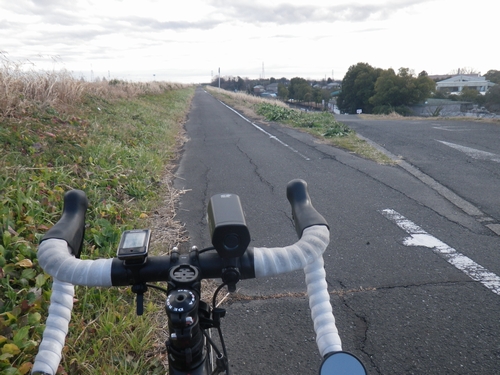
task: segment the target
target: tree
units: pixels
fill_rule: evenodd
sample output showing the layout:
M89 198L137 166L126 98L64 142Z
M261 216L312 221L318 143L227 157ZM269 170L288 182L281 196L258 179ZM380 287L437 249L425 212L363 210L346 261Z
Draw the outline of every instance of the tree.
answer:
M311 101L312 97L312 89L309 83L303 78L296 77L291 79L290 84L288 90L288 94L289 98L299 101Z
M366 63L358 63L358 64L350 66L342 82L342 90L338 98L337 105L342 112L351 113L356 113L356 109L361 109L366 113L372 113L373 106L369 101L370 97L373 97L375 84L381 72L381 69L376 69Z
M496 84L500 84L500 71L498 70L489 70L484 76L487 80Z
M240 91L244 91L246 88L246 84L244 80L239 76L238 75L237 81L235 87L236 90Z
M478 95L482 97L476 89L468 87L464 87L460 93L460 100L464 101L477 103L478 99Z
M374 91L374 95L369 100L374 107L375 113L383 113L392 112L392 107L396 107L401 105L400 96L400 81L396 75L395 71L391 68L390 69L382 71L375 84Z
M322 102L323 98L323 91L321 88L317 87L312 89L312 98L314 102L318 104Z
M429 77L426 71L423 71L418 74L416 85L417 91L417 95L415 99L415 103L421 102L428 98L430 95L436 91L436 85L435 81L430 78Z
M278 96L281 100L285 101L287 100L289 95L289 91L285 85L281 83L279 83L278 86Z
M375 83L374 94L370 99L370 103L374 106L373 112L378 113L390 113L394 111L404 115L409 114L410 111L408 106L421 102L426 99L435 88L435 83L430 79L425 71L421 72L418 77L414 77L414 73L407 68L400 68L397 75L393 69L383 70Z
M495 86L491 87L485 95L484 98L484 105L490 112L494 112L495 113L500 114L500 84L496 84Z
M480 72L473 68L469 67L465 67L463 68L459 68L456 70L451 70L449 74L453 75L468 74L474 74L479 75L480 73Z

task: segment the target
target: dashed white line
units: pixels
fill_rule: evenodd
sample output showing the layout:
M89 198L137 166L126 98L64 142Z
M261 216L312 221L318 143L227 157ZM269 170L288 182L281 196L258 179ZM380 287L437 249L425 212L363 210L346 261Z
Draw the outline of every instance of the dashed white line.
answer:
M479 282L496 294L500 296L500 277L485 268L438 239L429 234L421 228L397 212L391 209L385 209L380 212L387 218L393 222L411 236L406 238L403 243L407 246L421 246L429 248L448 262L463 272L472 279Z
M436 140L437 141L450 147L460 151L475 159L482 160L488 160L500 163L500 155L464 146L444 141Z
M300 152L284 142L275 136L270 133L266 131L262 128L248 119L232 108L221 101L218 101L222 104L235 113L243 119L248 122L256 128L262 132L267 135L272 139L276 141L286 147L306 160L308 161L311 159L306 156L300 153Z

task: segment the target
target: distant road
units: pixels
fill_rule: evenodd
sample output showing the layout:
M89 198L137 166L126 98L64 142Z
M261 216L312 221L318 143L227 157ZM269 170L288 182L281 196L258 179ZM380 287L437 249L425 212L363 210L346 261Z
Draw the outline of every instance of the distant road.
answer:
M346 116L336 115L337 119L345 123L360 134L377 143L397 157L405 161L453 192L475 207L477 211L472 208L470 213L490 228L500 234L500 123L478 121L425 119L419 120L364 120L358 116Z
M241 199L254 246L278 246L293 243L296 237L285 192L287 181L301 177L308 182L314 206L325 216L331 227L331 243L325 255L325 268L334 311L344 348L360 357L371 374L496 374L500 363L500 237L478 219L474 208L497 222L499 218L498 165L496 158L500 153L495 125L456 122L368 122L349 116L344 121L361 133L407 161L409 167L423 173L420 179L400 166L383 166L318 141L311 136L286 127L256 123L237 114L200 88L196 93L186 126L188 139L176 176L175 187L187 190L181 199L177 218L185 223L193 245L209 245L205 208L211 195L225 192L238 194ZM239 292L243 297L226 301L227 315L222 322L233 374L259 375L278 374L316 374L321 360L317 351L304 288L304 276L301 271L284 276L239 282ZM443 186L463 201L451 203L424 176L430 176L438 186ZM456 205L469 205L469 213Z

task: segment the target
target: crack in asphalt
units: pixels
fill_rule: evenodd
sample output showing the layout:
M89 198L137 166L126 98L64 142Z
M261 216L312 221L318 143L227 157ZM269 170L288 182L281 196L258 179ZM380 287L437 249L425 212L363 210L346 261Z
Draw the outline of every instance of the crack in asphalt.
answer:
M402 195L406 198L412 201L421 206L423 206L434 212L438 216L447 220L453 223L470 232L474 233L472 229L457 221L443 214L438 211L433 207L421 202L415 198L412 197L403 191L392 186L385 182L362 170L340 160L334 157L330 157L330 159L367 177L381 184L385 187ZM480 218L481 220L488 220L481 217L475 216L471 216L480 222ZM314 147L318 152L327 155L324 151L319 150L318 148ZM462 208L456 205L448 199L446 199L459 208ZM435 191L437 191L427 184L425 184ZM418 178L412 174L414 178ZM461 209L467 214L469 213ZM438 191L437 193L443 196Z
M350 311L352 315L356 318L355 327L354 331L359 342L358 346L358 350L366 355L364 356L369 359L371 366L378 374L382 373L379 367L374 359L373 353L368 352L366 348L366 344L368 340L368 334L370 326L367 318L359 313L349 305L346 299L341 297L342 303L346 309Z
M474 219L488 229L492 235L500 235L500 224L495 224L497 221L484 213L472 204L461 197L457 194L417 168L409 163L403 160L373 141L359 134L359 137L393 160L397 162L396 166L404 170L418 180L423 183L449 202ZM309 144L300 140L289 134L282 131L278 126L282 126L277 123L278 127L273 127L274 130L287 135L295 139L306 146L310 147L323 156L320 160L331 160L358 172L369 178L382 184L390 189L399 193L418 204L426 207L434 212L439 216L462 227L468 231L473 232L471 229L459 222L437 211L431 206L423 203L379 179L360 169L340 160L335 156L321 150L320 145Z
M239 140L236 142L236 146L240 153L246 157L248 161L253 167L253 169L255 176L257 176L259 180L269 188L272 193L274 193L275 188L274 187L262 174L260 174L258 165L257 165L249 155L248 153L247 153L240 147Z
M205 167L205 171L204 171L202 180L206 182L205 183L204 185L200 190L203 198L201 200L201 205L203 205L203 209L199 212L201 212L201 216L198 220L198 224L197 225L204 229L201 230L205 230L206 226L206 222L207 202L209 198L208 195L208 190L210 185L209 180L209 176L211 169L204 163L201 164Z
M358 340L357 349L364 354L369 361L370 362L372 371L376 371L377 374L382 374L382 370L375 360L374 353L371 353L367 348L368 337L370 329L370 320L350 305L347 297L353 293L366 292L373 292L385 290L389 290L413 288L421 288L427 286L454 285L464 283L470 283L474 281L470 281L454 281L413 284L387 286L368 288L361 287L358 289L336 291L330 292L330 295L338 295L342 304L355 318L354 328L355 336ZM339 284L344 287L342 282L338 281Z

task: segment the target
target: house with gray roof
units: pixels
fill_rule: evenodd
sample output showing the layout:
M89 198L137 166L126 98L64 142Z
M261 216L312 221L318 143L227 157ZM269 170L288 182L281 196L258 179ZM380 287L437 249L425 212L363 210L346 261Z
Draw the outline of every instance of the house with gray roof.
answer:
M452 94L458 94L465 88L471 88L476 90L483 95L495 84L491 82L486 80L486 78L478 75L457 75L447 79L440 81L436 83L436 89L439 91L446 91Z

